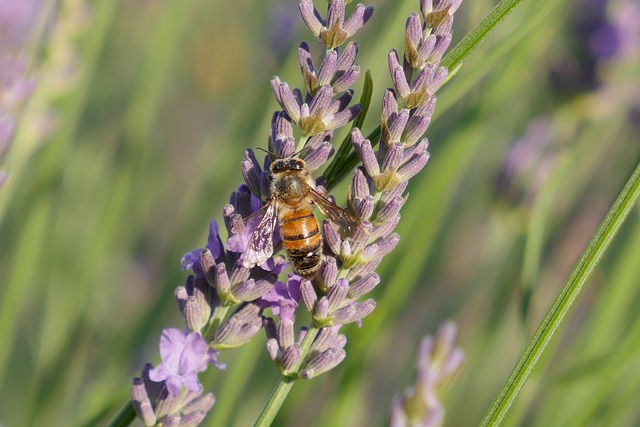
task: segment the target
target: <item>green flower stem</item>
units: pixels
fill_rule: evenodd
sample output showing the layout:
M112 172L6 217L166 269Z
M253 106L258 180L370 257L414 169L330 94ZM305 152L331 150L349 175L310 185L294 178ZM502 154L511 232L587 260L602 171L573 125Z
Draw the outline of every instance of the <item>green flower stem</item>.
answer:
M136 413L131 400L129 400L125 406L118 414L109 425L109 427L125 427L130 425L136 417Z
M254 427L266 427L270 426L297 379L296 377L282 375L279 381L262 411L260 415L254 424ZM321 328L311 327L307 332L301 344L301 355L299 360L294 369L297 371L306 357L310 349L312 344L319 332Z
M586 282L603 256L633 207L640 195L640 163L639 163L578 261L557 297L501 391L494 401L482 422L481 426L496 426L500 425L544 351L576 300Z

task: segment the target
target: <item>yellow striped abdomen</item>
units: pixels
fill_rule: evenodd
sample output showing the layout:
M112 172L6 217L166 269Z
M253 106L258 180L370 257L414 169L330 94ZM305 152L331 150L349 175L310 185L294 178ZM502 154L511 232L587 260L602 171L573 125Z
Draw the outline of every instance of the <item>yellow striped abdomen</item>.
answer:
M311 209L300 209L300 210L283 213L279 219L280 236L283 244L286 250L294 272L299 275L308 279L312 279L318 272L322 258L322 235L320 232L318 222Z

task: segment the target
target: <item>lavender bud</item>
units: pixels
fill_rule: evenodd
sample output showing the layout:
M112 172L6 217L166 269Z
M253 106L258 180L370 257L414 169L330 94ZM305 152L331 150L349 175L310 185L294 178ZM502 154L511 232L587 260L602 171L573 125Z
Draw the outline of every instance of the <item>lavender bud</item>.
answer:
M337 255L341 255L341 250L342 240L338 232L332 222L324 219L323 224L323 232L325 243L331 252Z
M153 408L143 381L141 378L134 378L131 390L131 396L133 405L138 415L146 426L152 426L156 425L156 417Z
M362 162L365 170L370 177L376 176L380 174L380 171L377 159L371 145L370 141L364 138L358 128L354 128L351 133L352 141L355 150Z
M380 282L380 278L378 274L373 273L354 281L350 286L349 291L348 298L354 300L366 294L376 287Z
M362 4L358 4L349 19L345 22L343 26L343 30L347 33L348 37L353 36L359 29L363 27L366 22L372 17L374 10L373 6L366 7Z
M334 348L338 349L343 348L346 344L346 336L339 334L339 332L341 325L334 326L322 328L311 346L311 354L318 354L330 348Z
M184 306L185 306L188 295L186 288L182 286L178 286L175 291L174 296L175 294L176 301L181 312L184 316ZM187 280L187 281L192 280L193 276L189 276Z
M215 273L215 278L216 288L220 294L226 294L230 292L231 284L227 272L225 263L220 263L216 266Z
M337 264L335 258L330 256L326 256L320 267L320 272L317 278L319 287L326 293L329 289L333 287L337 279L338 271ZM315 291L314 294L315 297Z
M183 315L185 319L188 328L192 331L199 331L206 325L206 321L203 317L198 303L196 297L190 296L187 300L184 307Z
M182 411L187 414L197 412L206 414L213 407L215 403L215 396L211 393L196 398L184 406L183 405Z
M340 76L350 71L354 67L355 63L358 53L358 42L350 42L342 52L338 60L336 67L336 75ZM337 92L334 87L334 93L338 93Z
M299 9L303 20L312 34L318 39L320 39L320 34L323 28L323 24L319 18L320 15L313 3L312 0L302 0L299 4Z
M403 145L400 143L394 143L390 148L385 157L381 166L382 172L396 171L400 165L403 159L404 151Z
M300 284L300 288L301 298L304 304L307 311L312 312L314 308L317 301L317 297L316 292L313 287L310 281L305 279Z
M406 181L410 179L423 169L429 159L430 155L428 151L426 151L427 147L427 143L424 146L424 151L420 153L417 153L399 169L398 168L397 174L401 180Z
M323 142L319 147L305 157L305 161L307 170L312 171L323 165L334 153L334 149L332 145L328 142Z
M347 278L351 281L353 281L366 276L374 272L381 262L380 258L376 260L372 261L359 265L355 267L348 273Z
M405 147L409 146L413 146L422 136L425 132L429 125L431 120L431 116L418 116L417 114L413 114L408 123L404 134L402 138Z
M362 167L358 167L354 172L352 180L351 192L350 195L352 199L357 199L361 200L371 195L370 190L370 186L369 181L365 175L364 169Z
M295 150L295 140L292 129L291 120L287 114L283 111L279 111L274 113L272 120L271 131L271 135L272 149L275 154L280 157L286 157L292 155ZM268 165L265 165L265 170L268 170Z
M181 427L194 427L199 425L204 419L206 415L206 412L196 411L197 412L192 412L182 417L181 417L180 421L178 425Z
M216 286L214 271L215 273L215 260L209 250L205 248L201 252L199 260L201 271L203 272L204 276L208 283L212 286Z
M370 314L375 309L376 305L375 301L373 299L369 299L361 303L359 302L355 302L335 312L333 316L333 320L334 324L345 324L359 321Z
M404 70L399 61L397 52L393 49L388 52L388 62L390 74L395 87L399 95L404 99L411 94L409 83L405 74Z
M390 203L395 197L402 196L408 185L408 181L405 181L400 183L394 188L387 191L383 192L380 198L380 203L385 204Z
M317 301L314 312L313 311L314 320L319 321L326 319L329 313L329 302L327 297L322 297Z
M381 207L376 217L376 221L380 224L384 224L386 222L399 215L400 210L405 202L404 198L400 196L396 196L391 200L387 203L380 203Z
M443 67L439 67L436 71L427 88L428 93L433 94L440 88L448 76L448 70Z
M351 249L352 253L357 253L365 247L369 240L370 233L372 229L372 225L366 221L362 221L356 228L351 239Z
M369 239L371 241L376 241L379 239L383 239L386 237L395 229L399 222L401 216L398 214L389 218L379 226L374 228L371 232Z
M298 49L298 60L300 68L305 84L305 86L309 92L315 92L315 91L319 85L318 80L316 76L312 58L308 44L306 42L302 42Z
M340 349L329 348L314 358L306 365L305 369L301 369L299 376L303 379L311 379L319 375L332 369L342 362L346 356L346 352L344 350Z
M246 184L252 193L259 197L261 194L261 188L262 170L258 161L255 156L253 150L249 149L245 151L245 153L241 165L241 169L242 175Z
M267 350L270 356L273 361L277 360L278 353L280 348L275 338L269 338L266 343L267 347Z
M362 200L356 199L355 207L354 205L356 217L362 221L368 221L373 213L375 208L375 204L373 196L368 195Z
M285 304L280 304L280 320L277 326L278 343L280 347L285 349L293 345L295 340L294 335L295 334L294 327L294 320L295 308Z
M317 82L318 86L330 86L333 77L336 70L338 59L338 55L336 51L328 51L319 69Z
M250 277L251 270L245 267L239 263L237 263L232 270L230 279L232 288L238 284L245 281Z
M285 375L293 370L300 359L301 355L301 350L299 344L293 344L285 349L282 353L281 361L280 361L283 371Z
M332 83L334 94L338 94L348 90L358 80L360 72L360 66L354 65L347 71L339 75Z
M301 100L297 99L293 92L289 88L288 84L280 81L279 77L274 77L271 81L273 91L277 101L293 122L298 123L301 118L301 109L300 105L302 104Z
M366 254L365 255L366 249L363 252L363 257L369 261L371 261L374 259L380 259L385 256L393 250L399 241L400 237L397 233L393 233L380 242L376 251L374 255L370 256Z
M234 348L242 345L249 341L262 327L263 322L261 316L259 315L260 309L256 304L247 304L231 316L224 322L220 326L216 332L214 340L210 346L218 350L225 349Z
M332 116L330 120L327 121L325 128L333 130L344 126L348 123L356 118L362 110L360 103L339 112Z
M329 304L328 309L329 313L336 311L340 307L347 296L349 291L349 284L348 280L344 279L339 279L335 285L329 291L327 295L327 299Z
M401 142L402 136L409 119L409 110L405 109L402 109L397 116L392 116L394 120L390 120L387 124L388 133L387 138L387 145L393 144Z

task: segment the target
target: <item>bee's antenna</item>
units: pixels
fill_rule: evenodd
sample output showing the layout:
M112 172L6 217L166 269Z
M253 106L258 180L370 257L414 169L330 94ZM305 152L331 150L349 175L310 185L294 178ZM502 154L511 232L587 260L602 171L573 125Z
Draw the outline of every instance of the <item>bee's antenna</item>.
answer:
M296 157L300 155L303 152L310 149L310 146L306 145L305 146L296 152L291 155L290 157Z
M273 152L269 150L267 150L261 147L257 147L254 149L262 151L276 158L279 158L279 156Z

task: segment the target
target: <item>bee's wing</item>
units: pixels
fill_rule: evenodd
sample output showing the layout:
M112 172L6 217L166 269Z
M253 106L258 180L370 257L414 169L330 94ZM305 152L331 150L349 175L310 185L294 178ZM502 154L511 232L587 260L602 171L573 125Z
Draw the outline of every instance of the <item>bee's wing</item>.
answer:
M323 215L346 231L351 235L359 223L359 220L353 216L347 211L339 207L321 195L313 188L309 187L310 193L314 202Z
M259 265L264 263L273 253L273 235L275 227L277 223L277 208L276 201L273 199L263 207L264 211L262 216L259 215L250 217L247 223L250 226L251 221L256 221L260 218L259 222L250 236L247 246L242 256L242 263L245 268L250 268L254 265Z

